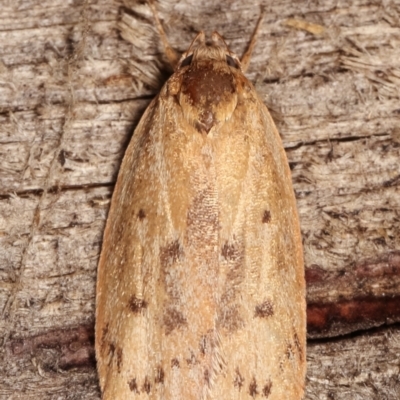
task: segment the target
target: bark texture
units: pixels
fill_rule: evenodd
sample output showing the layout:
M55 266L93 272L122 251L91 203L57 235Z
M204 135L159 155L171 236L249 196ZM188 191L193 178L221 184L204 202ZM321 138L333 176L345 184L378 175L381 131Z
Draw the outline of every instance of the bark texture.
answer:
M183 52L199 30L220 32L237 55L244 51L263 5L267 15L247 74L275 116L290 162L302 226L308 288L308 374L306 399L397 399L400 395L400 229L400 3L396 0L258 1L162 1L155 3L171 44ZM34 0L2 1L0 18L0 399L100 399L93 355L93 332L96 269L110 197L124 150L143 111L168 76L168 68L150 10L141 2L112 0Z

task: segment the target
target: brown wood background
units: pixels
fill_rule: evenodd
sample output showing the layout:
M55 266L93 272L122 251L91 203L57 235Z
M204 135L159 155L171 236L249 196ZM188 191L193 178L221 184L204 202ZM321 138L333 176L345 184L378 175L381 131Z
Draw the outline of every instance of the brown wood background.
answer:
M267 13L248 74L274 115L290 161L303 231L308 292L308 360L307 399L323 400L400 399L400 76L400 0L298 0L224 1L160 0L156 5L172 45L183 52L199 30L219 31L238 55L244 51L263 5ZM160 42L148 6L137 1L103 0L1 0L0 13L0 399L99 399L93 351L93 335L96 268L111 193L124 150L143 110L168 76Z

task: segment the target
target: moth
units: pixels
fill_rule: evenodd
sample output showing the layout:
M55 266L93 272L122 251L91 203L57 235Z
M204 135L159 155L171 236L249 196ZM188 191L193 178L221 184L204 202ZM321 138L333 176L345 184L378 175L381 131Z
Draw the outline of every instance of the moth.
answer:
M247 51L241 60L229 50L220 34L213 33L210 46L206 44L204 32L200 32L177 63L173 74L147 109L136 129L123 160L111 202L98 269L96 321L96 355L103 400L153 399L158 400L228 400L241 399L298 400L303 397L306 366L305 282L300 228L288 162L279 134L267 109L251 84L244 76L261 22L261 17ZM168 44L156 13L155 19L170 59L174 62L175 56Z

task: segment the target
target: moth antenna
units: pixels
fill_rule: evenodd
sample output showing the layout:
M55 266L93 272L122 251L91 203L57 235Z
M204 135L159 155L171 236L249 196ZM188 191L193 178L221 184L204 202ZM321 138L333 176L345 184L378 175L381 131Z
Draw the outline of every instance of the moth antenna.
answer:
M188 49L186 53L189 53L194 50L193 49L197 43L197 42L201 45L205 44L205 35L204 31L200 31L193 40Z
M179 56L177 52L173 49L168 40L166 34L158 17L157 11L154 5L153 0L147 0L147 2L151 9L153 14L158 31L164 46L164 50L169 62L174 70L177 65L179 60Z
M186 60L190 57L192 58L193 56L194 48L199 45L204 45L205 43L205 35L203 31L200 31L193 40L190 45L187 51L182 54L181 58L180 58L176 69L179 69L185 61Z
M222 36L218 33L219 32L214 31L211 38L212 40L213 45L215 45L221 47L222 45L225 47L227 54L232 60L236 68L242 70L241 63L240 59L237 56L234 52L230 51L229 47Z
M259 18L256 26L253 32L251 40L246 51L243 55L241 59L241 63L243 74L247 71L250 61L252 52L256 43L256 42L259 32L261 25L265 16L265 12L263 8L261 10L261 14Z
M228 45L226 43L224 39L218 32L214 31L212 34L211 38L212 42L214 45L218 45L219 42L222 42L224 46L228 49Z

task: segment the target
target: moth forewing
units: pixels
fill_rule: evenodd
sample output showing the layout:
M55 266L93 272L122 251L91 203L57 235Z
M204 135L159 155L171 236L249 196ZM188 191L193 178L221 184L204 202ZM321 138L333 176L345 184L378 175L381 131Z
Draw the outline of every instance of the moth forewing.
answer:
M161 400L192 399L246 399L259 398L297 400L303 398L305 373L305 285L300 230L288 162L277 130L267 110L249 81L244 77L239 60L214 33L212 46L205 45L204 34L199 34L177 66L176 70L149 107L135 131L122 163L110 208L98 270L96 322L96 356L103 399L157 399Z

